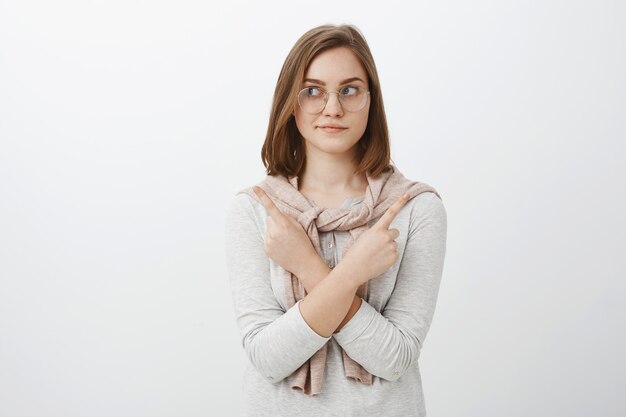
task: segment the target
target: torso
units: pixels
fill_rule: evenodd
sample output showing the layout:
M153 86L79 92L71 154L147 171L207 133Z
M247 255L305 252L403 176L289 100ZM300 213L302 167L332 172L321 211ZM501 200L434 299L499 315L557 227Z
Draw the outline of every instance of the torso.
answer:
M249 361L244 380L244 398L247 416L272 415L292 415L295 409L300 416L336 415L344 411L350 415L371 415L372 410L381 415L396 415L390 412L389 404L393 404L401 410L399 415L425 416L419 362L409 367L401 378L393 382L376 377L371 385L358 384L344 375L343 351L336 338L332 337L328 343L324 382L321 395L310 397L296 392L291 388L288 377L279 382L271 383ZM412 224L419 224L430 215L429 202L433 198L425 193L409 201L397 215L392 226L401 232L397 238L398 250L402 257L413 261L404 263L401 271L399 261L379 277L368 282L368 293L367 304L381 314L389 306L388 314L398 314L397 323L406 327L415 326L415 318L425 317L414 330L424 335L421 323L427 325L436 297L440 273L435 264L439 258L436 251L441 246L425 244L420 250L415 240L412 251L405 252ZM269 264L270 297L272 302L280 304L280 309L259 309L257 318L248 320L264 320L267 324L290 309L285 297L285 271L270 259ZM363 330L358 333L358 338L376 345L378 340L383 339L391 346L407 343L394 326L382 326L370 325L372 317L362 311L352 324ZM321 251L320 256L331 268L341 261L350 235L349 231L331 231L319 233ZM255 223L250 223L250 233L258 233L266 227L267 212L261 203L251 199L247 207L254 210ZM374 355L364 342L354 346L360 356ZM261 253L256 270L267 267L268 259ZM258 283L256 272L250 272L250 287ZM297 328L291 328L282 338L296 333ZM324 195L311 195L322 199L319 203L333 201L323 199ZM337 198L353 196L359 193L347 193ZM310 334L306 324L299 322L301 327ZM255 294L251 302L257 302L259 295ZM244 285L238 285L234 288L251 288Z

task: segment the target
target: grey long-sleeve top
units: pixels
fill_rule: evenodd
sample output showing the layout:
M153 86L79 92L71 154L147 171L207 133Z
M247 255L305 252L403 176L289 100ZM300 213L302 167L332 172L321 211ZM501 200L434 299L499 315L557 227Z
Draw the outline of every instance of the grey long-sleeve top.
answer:
M389 227L400 231L397 243L401 259L382 275L369 281L369 297L346 325L330 337L322 337L309 327L300 313L299 302L287 309L281 268L264 252L266 209L245 193L236 194L228 209L226 225L226 245L227 263L236 319L241 333L241 342L250 361L244 375L243 391L246 416L262 417L267 416L351 416L402 417L426 415L418 358L433 317L442 274L446 247L447 217L442 201L432 192L424 192L407 202ZM328 346L326 369L321 394L311 397L290 388L287 378L327 342ZM331 268L338 263L350 232L330 231L319 233L324 260ZM340 347L374 376L372 385L365 385L345 377ZM362 197L344 199L342 208L360 204ZM377 218L370 221L370 226L377 222Z

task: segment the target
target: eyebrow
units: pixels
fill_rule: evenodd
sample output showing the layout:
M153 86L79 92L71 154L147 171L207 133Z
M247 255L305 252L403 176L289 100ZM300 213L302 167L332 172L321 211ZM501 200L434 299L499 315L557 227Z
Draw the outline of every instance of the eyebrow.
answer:
M340 86L341 85L349 83L356 81L360 81L364 83L365 83L363 80L358 77L353 77L344 80L340 82ZM324 86L327 84L323 81L316 79L315 79L308 78L303 81L305 82L309 82L317 84Z

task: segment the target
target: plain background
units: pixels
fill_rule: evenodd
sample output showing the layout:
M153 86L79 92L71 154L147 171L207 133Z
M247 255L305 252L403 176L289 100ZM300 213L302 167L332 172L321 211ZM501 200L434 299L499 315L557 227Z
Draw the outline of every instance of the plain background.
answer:
M626 220L626 4L619 1L563 1L317 2L299 6L294 2L121 1L2 1L0 10L0 416L237 416L241 408L241 378L246 361L233 314L224 255L224 214L236 191L260 181L265 174L260 158L274 86L284 58L301 33L321 23L355 23L366 35L378 66L390 128L393 160L406 177L433 185L441 193L448 216L448 246L437 310L420 359L428 416L584 416L623 417L626 413L626 311Z

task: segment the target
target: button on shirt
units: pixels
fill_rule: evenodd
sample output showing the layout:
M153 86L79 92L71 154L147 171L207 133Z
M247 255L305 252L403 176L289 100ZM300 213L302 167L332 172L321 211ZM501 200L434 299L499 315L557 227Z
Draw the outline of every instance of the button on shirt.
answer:
M433 192L424 192L407 202L390 225L400 231L397 243L401 258L382 275L369 281L369 296L348 323L338 332L329 337L320 336L310 328L300 313L299 303L287 309L284 294L283 270L265 254L263 243L267 213L261 204L245 193L238 193L228 209L226 225L227 234L226 243L227 264L236 320L240 330L242 346L249 361L243 380L244 416L270 416L385 416L425 416L425 410L418 358L432 320L442 274L446 243L447 217L442 201ZM325 344L329 344L322 393L315 396L308 396L290 388L289 376ZM331 268L341 261L340 256L349 236L347 231L319 232L323 259ZM374 376L372 385L365 385L345 377L340 347ZM341 207L349 208L362 203L363 197L345 199ZM377 218L370 221L370 226L376 222Z
M334 243L335 239L335 231L331 231L324 234L323 239L325 240L329 240L328 244L325 246L323 241L320 242L320 248L326 248L326 250L322 249L324 256L328 266L332 269L338 263L337 258L338 258L337 251L333 249L335 247Z

